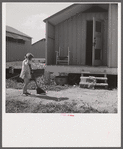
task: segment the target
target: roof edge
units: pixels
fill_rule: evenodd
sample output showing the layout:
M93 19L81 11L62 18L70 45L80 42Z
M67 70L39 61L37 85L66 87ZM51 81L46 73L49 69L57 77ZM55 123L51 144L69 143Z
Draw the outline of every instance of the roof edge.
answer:
M61 13L71 7L75 5L78 5L76 4L71 4L71 5L65 8L60 11L59 11L47 18L42 21L46 23L46 21L50 19L50 18L55 16Z
M43 39L39 40L32 44L33 45L41 41L46 40L45 38L41 38Z
M30 37L27 35L28 36L24 35L26 36L15 33L8 31L6 31L6 32L14 34L21 36L28 38L31 38L32 40L32 37Z
M79 3L72 3L71 5L59 11L47 18L42 21L46 23L46 21L47 21L51 19L51 18L56 16L62 13L68 9L69 9L75 6L80 5ZM86 3L88 5L92 4L91 5L93 4L94 5L99 5L100 3ZM111 3L105 3L107 4L109 5ZM103 3L102 3L100 4L105 4ZM81 5L83 5L82 3ZM50 22L51 21L49 21L49 22Z

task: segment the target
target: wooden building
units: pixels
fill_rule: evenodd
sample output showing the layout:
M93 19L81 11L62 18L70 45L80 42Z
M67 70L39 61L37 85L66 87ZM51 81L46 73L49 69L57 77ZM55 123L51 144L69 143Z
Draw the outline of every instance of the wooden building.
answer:
M9 26L6 26L6 61L8 62L17 61L21 61L23 60L26 53L30 52L31 46L31 42L32 38L29 36Z
M45 38L42 39L32 44L31 51L31 52L34 56L36 58L45 58Z
M105 72L109 74L117 75L118 59L118 4L112 3L108 4L74 4L59 12L45 19L44 21L46 24L46 65L47 63L46 71L53 72L57 71L60 72L77 73L81 73L81 71L88 71L92 73L101 73ZM70 52L69 57L69 65L58 65L56 62L56 51L59 51L60 47L60 56L65 57L63 56L68 56L68 47Z

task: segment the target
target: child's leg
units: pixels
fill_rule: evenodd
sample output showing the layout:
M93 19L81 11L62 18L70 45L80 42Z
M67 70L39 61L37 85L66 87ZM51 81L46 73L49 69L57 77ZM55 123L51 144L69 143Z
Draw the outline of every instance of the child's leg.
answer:
M30 80L27 78L25 78L24 81L23 93L27 93L27 86Z

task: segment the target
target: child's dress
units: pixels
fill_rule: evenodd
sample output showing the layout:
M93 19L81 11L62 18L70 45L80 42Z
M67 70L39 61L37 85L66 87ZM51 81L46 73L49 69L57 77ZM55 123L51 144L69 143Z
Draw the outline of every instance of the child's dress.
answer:
M29 65L27 60L25 59L22 63L22 69L20 74L20 78L25 79L25 78L30 79L31 79L31 73Z

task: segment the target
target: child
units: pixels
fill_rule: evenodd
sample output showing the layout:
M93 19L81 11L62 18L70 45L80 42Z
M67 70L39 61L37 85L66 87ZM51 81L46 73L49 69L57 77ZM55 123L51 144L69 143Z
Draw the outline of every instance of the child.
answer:
M27 86L30 81L31 77L31 68L32 58L34 58L34 57L31 53L27 53L25 57L25 59L22 63L22 68L20 76L24 81L23 94L24 94L27 96L31 94L28 92L27 91Z

